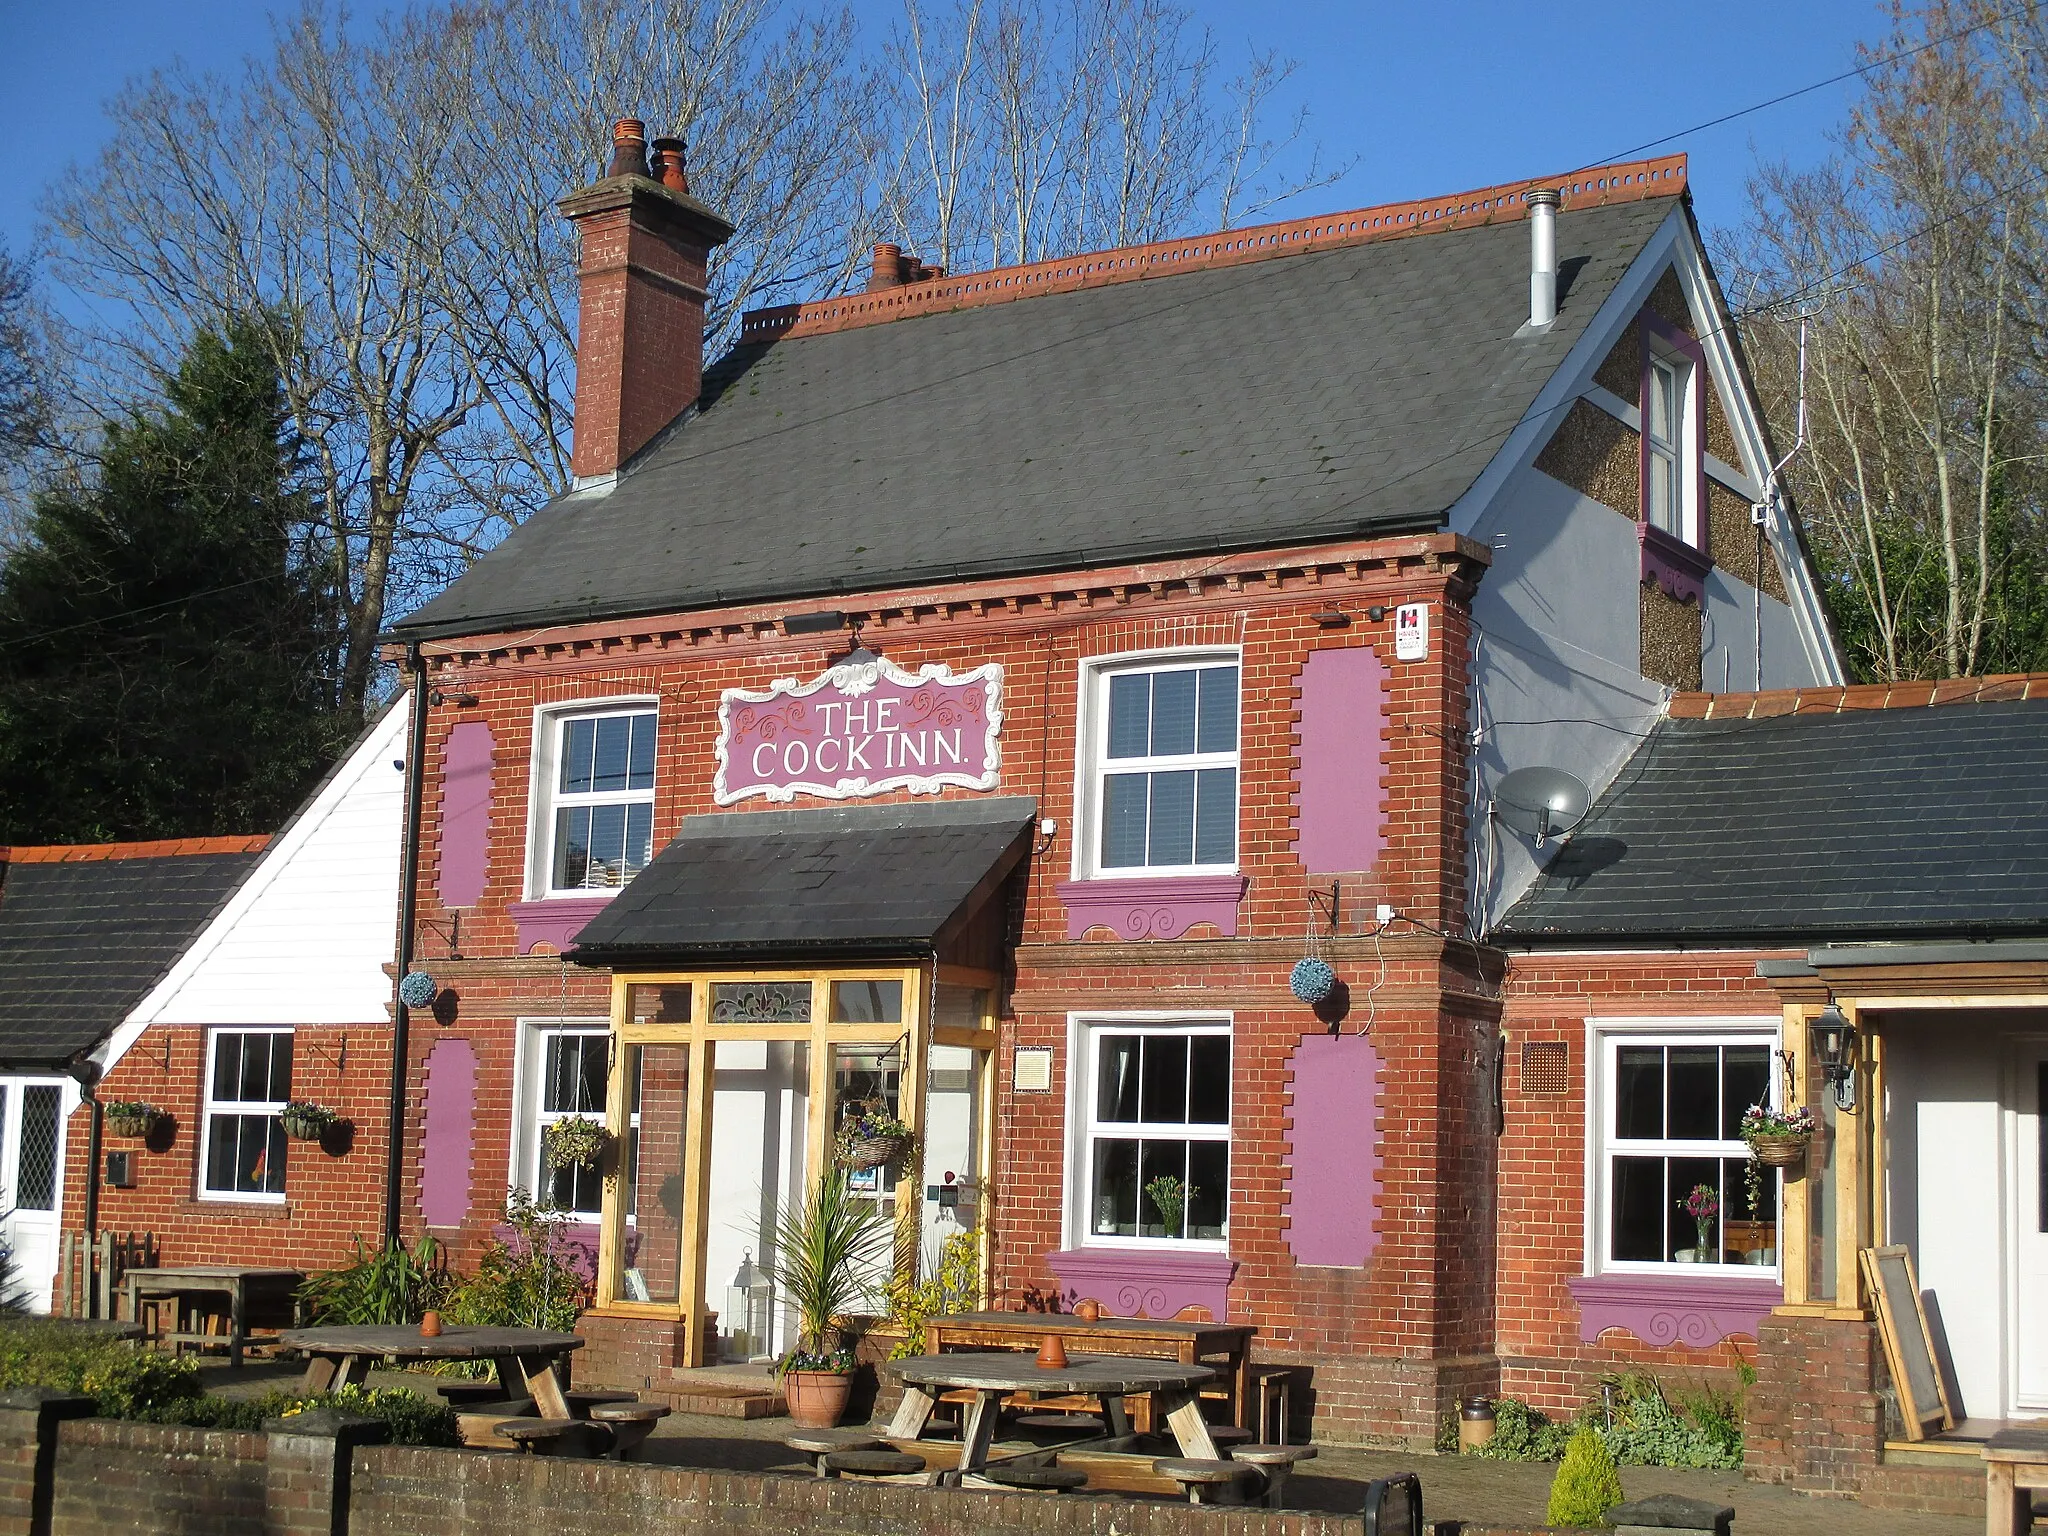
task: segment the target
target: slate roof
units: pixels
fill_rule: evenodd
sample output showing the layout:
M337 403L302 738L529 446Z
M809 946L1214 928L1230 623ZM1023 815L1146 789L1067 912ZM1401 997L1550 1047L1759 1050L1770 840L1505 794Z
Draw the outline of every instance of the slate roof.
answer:
M970 917L1021 859L1028 845L1037 805L1032 797L1006 796L983 799L783 811L718 813L685 817L677 836L578 935L570 958L599 965L625 958L704 959L807 947L820 952L912 954L926 952L949 923Z
M1585 823L1495 930L1496 937L1542 943L1583 940L1709 942L1784 940L1846 942L1918 937L1992 937L2048 933L2048 702L1953 703L1758 720L1662 720L1594 806Z
M738 348L708 374L699 412L658 440L614 485L566 495L533 517L441 594L392 628L410 638L691 609L1434 528L1490 460L1677 198L1661 197L1561 213L1557 236L1565 288L1558 321L1543 334L1517 338L1528 314L1529 228L1520 220L1130 281Z
M113 1030L194 940L261 856L261 840L231 840L256 845L244 851L77 858L58 862L12 862L0 887L0 1064L12 1069L54 1069Z

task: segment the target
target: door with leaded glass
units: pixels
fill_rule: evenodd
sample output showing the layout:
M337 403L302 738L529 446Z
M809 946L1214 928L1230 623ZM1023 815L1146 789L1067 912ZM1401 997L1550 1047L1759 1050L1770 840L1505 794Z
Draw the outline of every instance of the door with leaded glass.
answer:
M66 1084L62 1079L0 1077L0 1214L0 1240L11 1254L10 1297L35 1312L47 1312L58 1259L60 1232Z

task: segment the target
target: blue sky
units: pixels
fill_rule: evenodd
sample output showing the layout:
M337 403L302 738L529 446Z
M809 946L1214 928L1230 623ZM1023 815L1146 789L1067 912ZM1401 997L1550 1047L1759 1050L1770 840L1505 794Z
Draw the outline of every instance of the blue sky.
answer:
M1715 5L1589 0L1562 9L1514 0L1371 0L1184 0L1215 31L1226 63L1253 41L1301 61L1294 85L1313 113L1310 131L1335 158L1358 158L1344 184L1316 194L1304 213L1430 195L1596 163L1644 142L1839 72L1852 64L1854 42L1877 35L1880 17L1871 0L1722 0ZM270 6L259 0L99 0L94 5L0 0L0 239L17 251L28 245L43 184L69 160L90 155L107 132L100 105L128 77L180 56L202 68L226 70L268 43ZM1826 153L1825 134L1842 116L1852 86L1835 86L1668 146L1689 151L1700 216L1711 227L1740 220L1745 179L1757 155L1808 163ZM858 13L884 27L899 10L893 0L855 0ZM357 0L359 14L375 13L375 0Z

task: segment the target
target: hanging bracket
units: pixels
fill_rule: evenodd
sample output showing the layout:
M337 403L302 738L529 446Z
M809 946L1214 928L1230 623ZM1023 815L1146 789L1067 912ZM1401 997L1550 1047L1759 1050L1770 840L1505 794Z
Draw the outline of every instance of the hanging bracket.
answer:
M1327 892L1313 887L1306 893L1311 910L1324 918L1327 924L1327 936L1337 936L1340 912L1340 881L1333 880Z

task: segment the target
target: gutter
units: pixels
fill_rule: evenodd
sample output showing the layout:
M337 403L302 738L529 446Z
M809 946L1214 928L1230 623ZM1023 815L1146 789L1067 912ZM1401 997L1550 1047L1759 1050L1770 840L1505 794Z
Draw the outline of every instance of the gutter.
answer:
M398 988L412 967L415 946L426 728L425 664L417 640L407 645L406 663L411 676L411 715L406 762L407 779L399 921L394 986L394 1015L387 1124L387 1152L384 1199L383 1243L387 1250L399 1244L403 1190L410 1012Z

